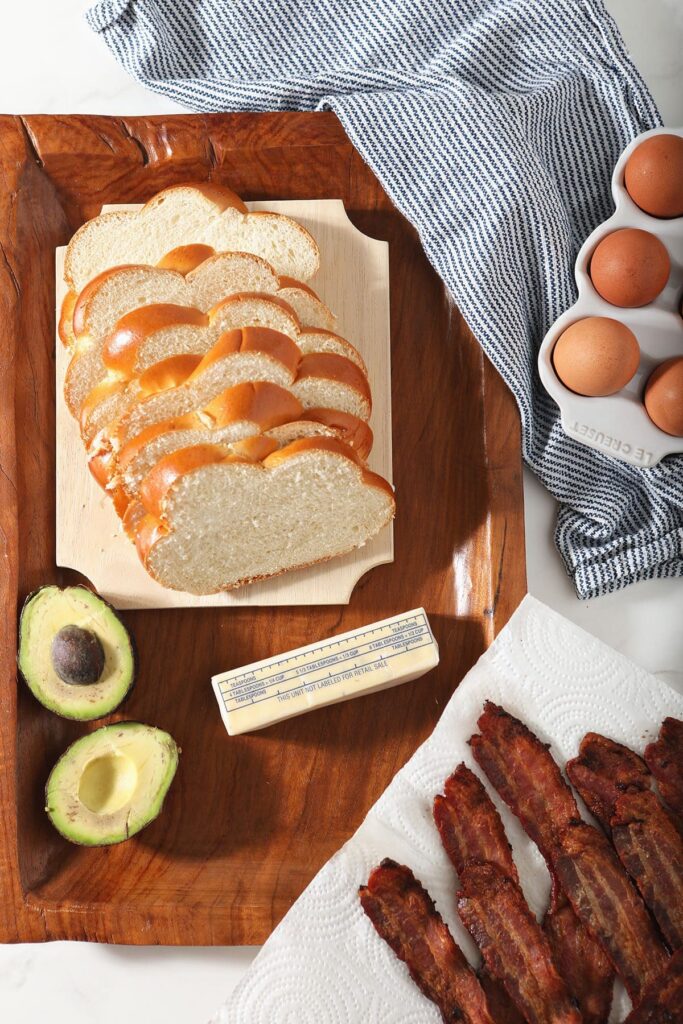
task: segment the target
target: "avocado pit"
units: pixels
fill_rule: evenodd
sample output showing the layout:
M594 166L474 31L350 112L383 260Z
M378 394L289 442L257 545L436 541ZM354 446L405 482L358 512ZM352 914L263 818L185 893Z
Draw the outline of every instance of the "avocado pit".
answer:
M56 633L51 646L51 657L54 670L62 681L71 685L92 685L101 678L105 663L104 649L98 636L90 630L71 624L63 627Z

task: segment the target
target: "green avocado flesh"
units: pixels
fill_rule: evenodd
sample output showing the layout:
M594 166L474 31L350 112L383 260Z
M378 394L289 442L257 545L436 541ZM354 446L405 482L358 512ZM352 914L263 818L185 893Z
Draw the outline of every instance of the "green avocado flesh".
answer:
M102 727L76 741L64 753L51 772L46 787L46 811L55 828L69 841L86 846L100 846L120 843L136 834L158 816L178 766L179 750L173 738L164 731L141 723L123 722Z
M55 586L44 586L27 599L21 614L18 663L22 676L38 701L45 707L63 717L81 721L90 721L107 715L120 705L132 687L135 680L136 661L132 640L125 626L113 608L96 594L81 585L62 589ZM79 627L69 632L77 634L84 630L95 637L104 652L104 666L95 683L66 682L56 671L53 659L55 637L67 627Z

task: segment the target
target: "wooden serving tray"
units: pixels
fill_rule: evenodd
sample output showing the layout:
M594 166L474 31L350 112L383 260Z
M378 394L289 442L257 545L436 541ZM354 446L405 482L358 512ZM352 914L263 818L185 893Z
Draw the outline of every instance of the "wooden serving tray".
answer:
M98 591L119 609L155 608L319 605L348 603L357 581L374 567L393 560L393 523L387 526L364 546L342 557L235 590L201 597L164 588L146 573L109 500L89 472L77 421L71 416L63 398L63 384L71 354L58 339L56 349L56 564L75 569L87 577ZM389 288L389 256L387 243L364 235L350 222L340 199L250 202L250 209L264 208L293 217L310 231L320 247L321 266L312 283L318 295L337 315L336 330L359 349L365 361L372 393L371 427L375 441L368 462L370 468L392 483ZM63 274L65 248L59 248L55 260L57 312L66 291ZM87 518L80 515L83 508L88 510Z
M262 942L322 864L349 837L400 766L429 733L458 681L506 621L526 589L518 417L512 399L446 296L408 223L397 213L331 113L120 118L90 117L0 117L0 552L0 592L6 625L0 649L0 941L78 939L128 943L201 944ZM357 229L390 245L394 478L398 502L394 563L375 568L359 582L348 606L175 609L126 613L140 650L139 683L119 717L150 722L170 731L183 749L180 768L161 817L139 836L115 848L87 849L69 845L52 829L43 811L43 787L51 766L68 744L91 727L63 721L40 707L16 675L16 621L23 597L42 583L72 583L80 577L55 565L54 250L105 203L139 203L171 183L207 179L227 183L247 200L341 198ZM426 608L442 655L437 671L397 689L314 712L253 735L227 737L209 683L212 674L422 605Z

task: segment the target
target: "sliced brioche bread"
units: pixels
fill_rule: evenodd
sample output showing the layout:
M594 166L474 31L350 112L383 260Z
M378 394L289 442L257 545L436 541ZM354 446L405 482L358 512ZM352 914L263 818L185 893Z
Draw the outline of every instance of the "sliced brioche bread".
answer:
M214 253L209 247L188 245L172 250L155 266L137 265L115 266L103 272L87 284L80 294L67 292L62 308L62 321L71 322L72 336L82 344L109 333L121 316L135 308L157 302L171 302L195 306L205 312L228 294L244 291L268 294L287 293L281 296L293 307L304 324L316 324L333 331L336 318L310 287L290 277L279 277L268 262L255 255L239 252Z
M113 453L91 457L91 468L101 485L110 491L125 496L126 503L137 499L141 481L164 455L195 444L228 444L263 432L278 448L304 437L322 436L335 437L353 447L364 461L372 449L372 433L367 423L351 415L333 410L311 410L317 418L305 419L307 415L292 394L274 384L239 384L227 393L223 416L210 424L203 421L201 413L192 413L174 420L156 424L148 428L126 445L114 460ZM246 393L241 389L257 389Z
M144 303L122 315L108 332L81 335L67 370L64 389L67 405L74 416L79 417L82 403L93 388L113 374L128 377L139 373L156 361L181 352L206 352L221 332L238 326L264 325L296 337L301 333L301 324L292 306L274 293L270 294L240 290L237 286L239 275L235 274L230 282L228 274L223 278L224 286L220 299L205 312L195 306L183 306L162 297L158 303ZM325 305L309 297L311 305L310 315L320 314L321 323L329 320ZM286 290L290 298L298 292L309 294L293 286ZM310 326L316 328L316 320Z
M320 436L335 437L355 450L361 460L366 461L372 449L373 439L372 430L366 422L351 414L332 409L311 409L302 411L300 419L293 420L266 431L266 435L276 441L278 447L283 447L301 438Z
M332 429L319 423L301 420L275 427L263 434L250 434L236 439L235 425L206 433L203 438L189 437L190 431L178 429L163 435L163 440L173 442L168 448L157 450L155 457L136 485L134 493L130 493L122 484L107 483L107 476L101 472L100 459L91 460L94 475L100 484L107 490L122 521L124 531L135 544L137 531L144 517L148 515L139 493L142 480L164 456L194 445L218 445L226 447L226 454L238 455L249 461L261 461L274 451L303 438L314 437L335 437L342 440ZM171 437L174 432L178 437Z
M209 246L218 251L233 251L257 254L271 263L277 273L308 281L316 272L319 264L319 251L314 239L300 224L283 215L266 212L249 213L242 201L229 189L205 183L174 186L159 193L138 210L106 212L85 223L71 239L65 256L65 278L70 289L79 292L88 282L108 268L126 264L155 264L171 249L191 243Z
M196 366L191 361L197 356L179 356L155 365L133 382L104 385L96 389L84 404L81 422L82 435L92 454L98 454L101 449L117 449L151 425L202 410L211 419L215 406L221 411L222 396L226 389L243 380L265 380L288 387L304 409L331 408L368 421L371 410L371 396L368 380L355 363L334 353L311 353L302 357L295 343L282 333L261 327L247 327L223 334ZM179 362L181 371L176 377L177 386L169 387ZM192 372L182 377L186 365Z
M310 352L303 356L300 362L296 379L291 389L305 410L320 407L333 409L348 413L365 421L369 420L371 412L371 393L367 378L357 365L344 356L331 352Z
M216 405L210 427L205 421L201 412L189 414L172 421L151 426L130 442L118 454L110 450L91 455L88 461L90 472L103 489L107 491L119 516L123 517L132 501L138 498L137 492L142 479L165 454L198 443L206 443L209 437L213 443L233 444L251 437L265 436L262 432L294 419L302 413L301 406L291 393L275 384L264 382L255 383L249 382L239 384L227 390L221 397L220 407ZM268 451L278 448L278 442L273 439L262 442L270 445Z
M144 480L140 490L148 516L139 517L136 527L137 550L148 573L164 586L196 594L215 593L339 556L365 544L391 520L396 510L392 488L385 480L364 468L351 448L334 438L302 438L256 462L236 454L225 446L203 445L182 449L161 459Z
M337 334L327 329L314 326L303 326L296 342L304 355L313 352L329 352L344 356L356 364L367 378L367 367L360 353L355 346Z
M149 425L202 408L209 419L220 405L225 388L235 383L231 376L231 367L224 358L203 367L201 363L184 384L172 389L151 395L133 404L112 428L105 428L105 436L115 449ZM345 412L367 421L371 411L370 391L366 380L355 365L343 357L325 354L325 365L311 365L318 354L302 357L299 373L303 370L305 375L302 380L296 379L288 388L299 401L304 409L325 407ZM251 380L260 379L252 375Z
M245 381L266 381L290 387L296 379L302 357L296 343L284 332L258 326L250 326L226 331L218 336L207 353L179 353L154 363L137 377L130 380L112 380L99 385L93 390L82 405L80 423L82 436L87 446L110 422L123 418L138 400L144 400L197 380L180 415L202 406L224 389ZM214 386L213 379L220 379L220 386Z

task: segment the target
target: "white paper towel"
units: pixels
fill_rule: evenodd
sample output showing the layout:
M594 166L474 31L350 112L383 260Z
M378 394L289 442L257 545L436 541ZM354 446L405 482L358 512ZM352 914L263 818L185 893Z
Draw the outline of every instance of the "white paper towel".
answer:
M665 715L683 716L683 696L533 598L527 596L494 643L459 685L431 736L399 772L354 835L322 869L275 930L247 974L213 1020L219 1024L439 1024L440 1014L411 981L406 968L381 940L360 907L357 891L372 869L385 855L409 866L425 886L472 964L479 963L478 953L455 912L456 875L441 846L431 815L432 799L455 766L463 760L483 778L467 746L486 698L516 714L543 740L551 743L554 756L562 763L576 754L581 737L592 729L641 751L656 734ZM540 918L546 909L550 876L539 853L487 783L504 821L527 900ZM619 985L611 1020L622 1020L630 1005Z

